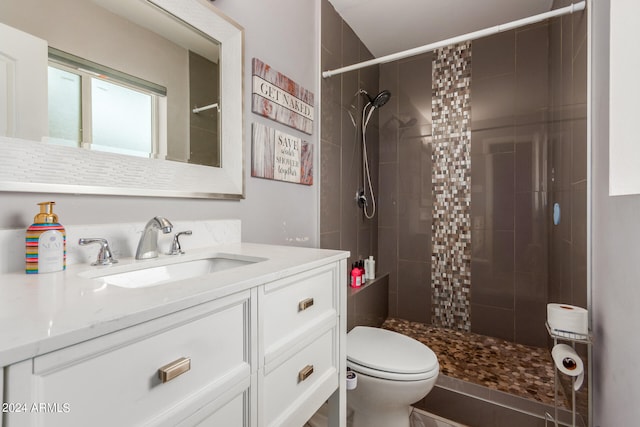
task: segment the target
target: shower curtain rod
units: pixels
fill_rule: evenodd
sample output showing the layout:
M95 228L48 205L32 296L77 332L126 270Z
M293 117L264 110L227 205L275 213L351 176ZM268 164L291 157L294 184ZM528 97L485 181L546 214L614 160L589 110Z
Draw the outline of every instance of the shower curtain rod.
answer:
M370 66L394 61L427 52L453 44L469 41L490 35L520 27L526 25L546 20L547 19L580 11L585 9L586 5L586 1L580 1L569 6L521 19L458 36L441 41L414 48L347 66L333 70L322 71L322 77L326 78L346 72Z

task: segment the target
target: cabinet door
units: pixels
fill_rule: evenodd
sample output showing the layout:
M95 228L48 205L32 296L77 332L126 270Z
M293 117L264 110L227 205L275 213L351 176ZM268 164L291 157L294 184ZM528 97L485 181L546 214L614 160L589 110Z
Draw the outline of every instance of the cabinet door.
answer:
M9 414L7 426L19 425L40 426L104 426L175 425L208 403L222 397L233 387L243 383L242 389L248 389L250 376L249 291L205 304L64 349L35 358L26 369L9 367L7 377L8 390L6 398L21 402L54 405L49 408L25 413ZM160 381L158 369L182 358L189 359L189 369L166 382ZM241 417L247 418L247 407Z
M260 426L277 427L289 426L293 427L303 425L328 398L338 386L338 363L335 344L338 332L335 327L319 335L314 337L304 348L280 364L265 367L264 376L261 380L260 388L261 392L260 407Z
M189 427L193 426L204 427L248 427L251 425L250 418L250 402L251 402L249 389L250 381L248 380L229 389L225 395L204 406L176 426L179 427ZM166 424L173 426L177 424Z
M261 362L266 365L272 363L277 359L289 357L295 351L295 346L315 329L334 324L338 315L338 295L337 286L339 282L337 264L331 264L264 285L260 295L260 325L262 333L262 347Z

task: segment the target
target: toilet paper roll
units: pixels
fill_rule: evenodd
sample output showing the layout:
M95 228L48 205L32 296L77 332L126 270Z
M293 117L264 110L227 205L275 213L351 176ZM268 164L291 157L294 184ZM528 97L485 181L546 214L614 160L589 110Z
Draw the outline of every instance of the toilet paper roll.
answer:
M575 350L570 346L566 344L558 344L553 347L551 354L555 365L558 370L564 374L575 377L574 388L577 392L583 384L584 376L584 367L583 362Z
M352 390L356 388L357 386L357 375L354 371L348 370L346 376L347 386L347 390Z
M588 314L587 310L581 307L565 304L551 303L547 305L547 322L552 331L561 331L585 335L588 335Z

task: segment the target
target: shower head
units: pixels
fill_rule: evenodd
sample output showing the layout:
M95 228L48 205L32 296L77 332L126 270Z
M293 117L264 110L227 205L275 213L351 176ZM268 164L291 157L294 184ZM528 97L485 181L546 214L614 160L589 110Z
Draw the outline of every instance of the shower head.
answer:
M361 94L366 96L370 103L372 107L377 108L382 106L387 103L391 95L390 91L386 90L382 91L374 97L372 98L366 90L360 89L357 93Z
M391 93L387 90L383 90L372 100L371 101L373 105L373 107L378 108L386 104L390 98L391 97Z

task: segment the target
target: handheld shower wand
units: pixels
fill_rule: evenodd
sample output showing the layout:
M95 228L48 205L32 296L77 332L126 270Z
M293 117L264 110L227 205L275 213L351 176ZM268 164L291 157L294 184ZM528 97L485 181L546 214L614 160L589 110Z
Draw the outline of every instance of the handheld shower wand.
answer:
M363 107L362 116L362 136L363 148L362 152L363 156L363 191L357 193L357 198L358 204L362 207L364 215L367 219L371 219L375 216L376 206L375 196L371 181L368 159L366 140L366 129L370 119L375 109L379 108L387 103L391 96L390 90L382 90L379 94L372 98L365 90L361 89L357 93L364 95L368 99L368 103ZM372 207L370 214L368 210L367 189L368 184Z

